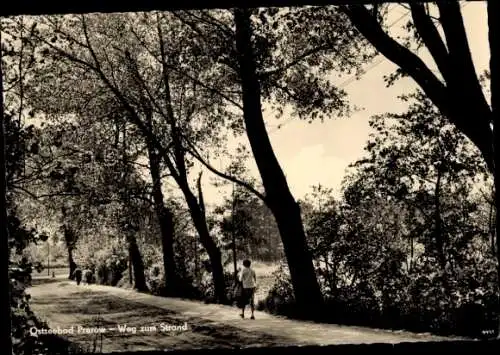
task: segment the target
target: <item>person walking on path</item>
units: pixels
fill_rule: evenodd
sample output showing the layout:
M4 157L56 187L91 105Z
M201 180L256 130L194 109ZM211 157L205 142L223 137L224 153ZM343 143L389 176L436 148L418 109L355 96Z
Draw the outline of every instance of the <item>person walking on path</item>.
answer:
M251 319L255 319L254 314L254 307L255 309L254 301L254 297L255 291L257 284L256 275L255 271L251 267L251 261L247 259L243 261L243 268L239 276L239 280L241 284L242 288L241 293L241 300L240 305L241 311L240 318L245 318L244 314L246 305L250 304L251 314Z
M80 283L82 279L82 271L81 269L77 267L74 271L73 276L74 274L74 278L78 286Z
M92 272L89 268L85 268L87 269L83 270L83 280L82 280L84 285L90 285L92 282L93 273Z

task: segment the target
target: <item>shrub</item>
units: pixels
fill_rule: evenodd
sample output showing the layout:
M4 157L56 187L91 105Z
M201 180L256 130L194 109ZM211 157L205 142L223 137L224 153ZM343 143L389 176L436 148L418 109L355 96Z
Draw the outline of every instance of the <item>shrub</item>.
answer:
M406 275L398 275L392 278L387 274L378 276L385 281L381 282L375 278L364 280L353 285L342 285L329 292L324 292L325 307L322 319L316 320L343 324L395 329L404 329L417 332L431 332L444 335L457 335L479 338L484 336L484 330L489 330L491 338L496 336L498 317L497 309L498 295L492 285L478 286L485 283L480 279L474 280L477 287L470 289L471 276L464 272L462 279L434 272L426 274ZM298 313L296 308L291 281L286 266L282 265L274 275L275 281L266 298L258 303L257 309L284 316L297 317ZM442 287L444 277L448 282L449 291Z
M281 263L278 269L273 273L273 277L277 280L271 288L266 298L258 302L257 307L258 310L265 310L273 314L293 316L296 312L294 311L295 307L295 302L292 284L287 266L283 263Z
M163 263L157 262L150 266L146 271L145 275L148 288L152 294L157 295L163 295L165 291L165 277Z
M200 297L206 303L216 303L215 290L213 282L212 274L205 271L202 275L202 279L198 288ZM233 273L225 271L224 275L226 287L226 296L228 300L231 304L236 301L233 296L234 277Z

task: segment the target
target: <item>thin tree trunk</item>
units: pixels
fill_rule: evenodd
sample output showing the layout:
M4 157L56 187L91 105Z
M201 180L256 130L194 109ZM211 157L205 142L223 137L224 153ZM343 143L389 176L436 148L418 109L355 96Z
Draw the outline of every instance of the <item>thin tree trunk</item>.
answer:
M219 249L209 232L205 216L202 209L200 207L196 198L190 189L186 182L181 182L180 186L183 192L195 227L197 231L202 245L207 252L210 262L217 302L222 303L227 303L227 299L224 275L224 270L222 264L222 257Z
M75 236L73 232L67 225L63 226L63 232L67 249L68 255L68 260L69 272L68 279L73 280L74 278L74 272L77 268L77 264L74 262L73 253L75 242Z
M437 173L437 178L435 188L435 193L434 197L435 203L435 225L434 234L436 246L436 250L438 258L442 270L444 273L446 266L446 257L444 247L444 243L442 225L440 199L441 189L442 169L439 165Z
M163 257L163 262L165 274L165 296L174 296L181 292L179 279L175 263L174 246L174 230L172 213L170 211L164 204L164 198L162 190L162 186L160 168L160 158L152 145L148 141L148 152L150 167L150 172L153 184L153 196L156 214L159 222L161 236Z
M409 273L411 273L413 269L414 257L414 240L413 236L410 236L410 256L409 269Z
M195 276L195 280L197 287L200 283L199 274L199 260L198 243L196 239L194 242L195 266L195 268L194 272Z
M129 253L128 269L129 277L129 284L132 285L133 285L133 280L134 280L133 276L133 272L132 261L131 254Z
M205 211L206 211L204 201L201 182L202 174L200 173L197 182L198 194L200 198L196 202L196 198L192 199L188 203L194 204L195 201L197 206L195 213L201 219L197 222L201 230L200 239L202 234L203 236L202 242L209 256L210 260L216 296L219 303L227 304L228 300L226 292L226 286L224 274L224 269L222 263L222 256L220 250L209 233Z
M236 41L243 97L244 119L248 139L263 182L266 193L266 203L273 213L282 239L293 285L296 302L302 316L307 317L316 317L323 305L323 300L313 265L311 255L308 249L299 206L290 192L286 179L273 151L265 126L262 113L260 84L257 78L251 38L252 34L249 9L235 9L234 14L236 26Z
M127 238L129 253L130 258L132 262L134 278L134 288L139 291L147 291L146 282L144 272L144 266L142 258L136 239L133 235L129 234Z
M338 285L337 268L338 267L336 263L334 261L332 264L332 269L331 274L332 272L331 282L331 286L332 292L334 296L337 294Z
M234 278L236 281L238 277L237 264L236 241L236 232L235 227L236 229L235 220L235 206L236 208L235 191L234 185L233 183L232 198L232 215L231 220L232 228L231 226L232 238L232 250L233 260L234 274Z

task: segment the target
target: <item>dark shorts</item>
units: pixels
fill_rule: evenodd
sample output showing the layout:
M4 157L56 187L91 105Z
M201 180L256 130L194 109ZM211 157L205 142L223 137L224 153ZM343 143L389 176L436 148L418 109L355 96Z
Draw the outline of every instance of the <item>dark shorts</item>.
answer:
M254 300L254 298L255 288L243 288L242 290L240 306L248 305L249 304L253 304Z

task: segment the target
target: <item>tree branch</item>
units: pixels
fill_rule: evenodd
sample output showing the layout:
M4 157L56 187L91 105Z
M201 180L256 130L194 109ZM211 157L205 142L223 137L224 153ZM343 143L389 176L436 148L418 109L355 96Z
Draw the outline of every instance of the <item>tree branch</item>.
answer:
M85 15L81 15L81 19L82 27L84 34L87 46L88 49L91 55L94 60L96 68L101 72L101 66L97 56L90 42L90 38L88 34L88 30L85 18Z
M11 187L18 190L23 192L35 199L39 199L47 197L66 196L81 196L82 194L77 193L59 192L48 194L46 194L38 195L20 186L14 185L11 186Z
M210 92L220 96L225 100L241 110L243 110L243 106L239 103L227 95L220 91L202 82L196 78L185 71L173 65L166 63L166 66L171 70L187 78L196 84ZM144 41L139 38L138 34L133 31L132 32L134 35L141 44L158 63L162 65L161 59L156 56L151 51L146 45Z
M448 58L449 57L447 49L429 14L425 11L425 5L421 3L410 3L411 10L413 21L418 33L427 47L445 80L448 81L450 77Z
M185 139L188 146L187 150L190 154L210 171L215 174L224 179L235 183L243 187L252 193L260 199L266 204L266 197L249 184L249 183L242 181L235 177L221 172L213 167L210 163L203 159L197 150L192 143Z
M260 79L265 79L275 74L283 73L292 67L298 64L310 56L325 50L331 49L331 45L324 44L323 45L310 49L306 51L296 58L287 63L280 68L265 71L258 74Z
M192 11L183 10L181 11L205 23L216 27L229 37L233 37L234 33L226 24L222 23L209 14L202 10L203 16L199 16L194 14ZM202 17L205 16L209 18L209 19Z
M352 5L343 5L341 8L351 20L356 27L381 54L398 66L406 73L412 77L422 88L428 96L441 111L445 114L449 114L449 107L450 101L447 95L446 88L441 82L418 56L389 36L382 28L376 19L365 6L356 4Z
M81 63L88 66L93 69L105 84L117 98L128 113L130 118L142 132L144 136L152 142L162 155L172 175L177 182L180 177L179 174L171 161L168 150L164 148L155 135L150 132L135 110L119 90L114 86L112 84L101 70L99 65L93 66L91 64L81 60L77 60ZM94 61L99 62L93 50L89 48ZM85 34L87 42L90 46L88 39L88 34L85 30Z

